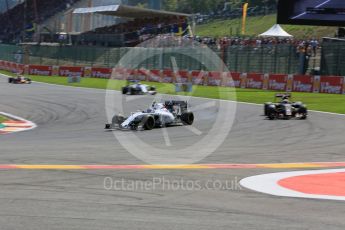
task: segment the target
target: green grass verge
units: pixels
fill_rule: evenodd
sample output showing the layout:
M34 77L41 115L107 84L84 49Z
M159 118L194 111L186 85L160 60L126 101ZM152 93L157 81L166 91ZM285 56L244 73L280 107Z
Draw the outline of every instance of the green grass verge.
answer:
M265 102L274 100L274 95L278 92L274 91L270 91L247 89L238 89L226 87L198 86L193 86L193 93L180 93L177 95L184 95L208 98L230 100L236 100L240 102L245 102L261 104ZM301 101L307 104L308 108L312 110L345 114L345 95L325 94L301 93L292 93L294 101ZM62 85L101 89L105 89L120 90L126 83L125 81L100 79L90 78L85 78L79 83L75 83L71 84L67 83L67 78L61 77L33 76L29 77L34 81ZM173 84L147 82L147 84L156 86L158 92L167 94L176 95ZM0 70L0 72L9 75L9 73ZM236 96L233 94L236 93Z
M242 22L240 18L236 19L228 20L215 20L208 23L196 26L196 34L200 36L225 37L223 36L233 36L240 32ZM281 25L285 30L297 38L312 38L310 37L320 38L328 36L334 36L337 28L333 27L311 26L287 25ZM262 16L254 17L248 17L245 36L255 36L260 34L266 31L276 23L276 13L271 15Z
M7 118L1 115L0 116L0 124L9 119L7 119Z

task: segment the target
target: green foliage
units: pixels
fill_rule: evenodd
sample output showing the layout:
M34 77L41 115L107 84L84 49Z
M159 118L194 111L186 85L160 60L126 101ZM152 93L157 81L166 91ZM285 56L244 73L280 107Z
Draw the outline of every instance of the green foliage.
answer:
M0 124L5 121L8 119L5 117L0 115Z
M191 14L192 13L209 13L213 11L220 10L224 8L225 4L230 8L237 8L241 7L245 3L249 3L249 7L260 6L274 6L277 4L277 0L162 0L162 6L164 10L182 12ZM129 4L138 6L147 6L148 0L129 0Z
M196 30L196 34L200 36L225 37L223 36L236 36L239 31L240 33L241 23L241 19L233 19L231 20L214 20L207 24L197 25ZM306 39L314 37L316 38L320 38L334 35L337 28L333 27L311 26L285 25L281 25L285 30L297 38ZM255 36L264 32L276 23L276 14L263 16L253 17L248 17L246 29L246 36Z

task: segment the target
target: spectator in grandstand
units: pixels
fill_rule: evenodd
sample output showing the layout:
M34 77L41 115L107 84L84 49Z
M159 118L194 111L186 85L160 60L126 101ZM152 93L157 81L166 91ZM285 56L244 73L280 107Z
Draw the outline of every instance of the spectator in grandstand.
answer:
M313 55L315 58L317 51L317 49L319 45L319 43L314 37L310 42L311 47L312 47Z

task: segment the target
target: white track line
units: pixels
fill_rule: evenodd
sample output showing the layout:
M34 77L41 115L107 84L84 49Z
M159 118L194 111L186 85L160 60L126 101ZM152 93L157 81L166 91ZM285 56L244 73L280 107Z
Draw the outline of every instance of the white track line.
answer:
M185 98L192 98L215 101L221 101L235 103L249 105L260 106L264 106L261 104L247 102L243 102L230 100L218 99L207 98L192 96L175 95L169 94L164 94L160 93L160 95L171 96ZM65 87L79 89L91 91L96 91L104 93L110 89L100 89L83 87L75 86L71 86L61 85L49 83L42 82L38 82L32 81L39 84L49 85L52 86ZM345 114L336 113L328 112L313 110L307 110L311 112L318 113L332 115L341 116L345 116ZM4 76L9 77L9 75L3 74L1 72L0 76ZM111 91L120 93L118 92L120 91L113 90L111 90Z

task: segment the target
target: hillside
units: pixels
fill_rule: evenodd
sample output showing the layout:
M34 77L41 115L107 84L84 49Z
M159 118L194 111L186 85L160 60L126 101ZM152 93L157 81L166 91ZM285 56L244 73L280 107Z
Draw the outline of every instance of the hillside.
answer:
M215 20L209 23L201 25L196 25L196 35L203 36L222 37L224 36L237 35L238 31L240 31L241 25L241 19L235 19L231 20ZM310 38L312 37L319 38L327 36L334 36L337 29L336 27L307 26L285 25L281 26L289 33L293 35L297 38ZM274 14L272 15L263 16L255 17L248 17L247 23L246 36L255 36L259 34L264 32L276 23L276 15Z

